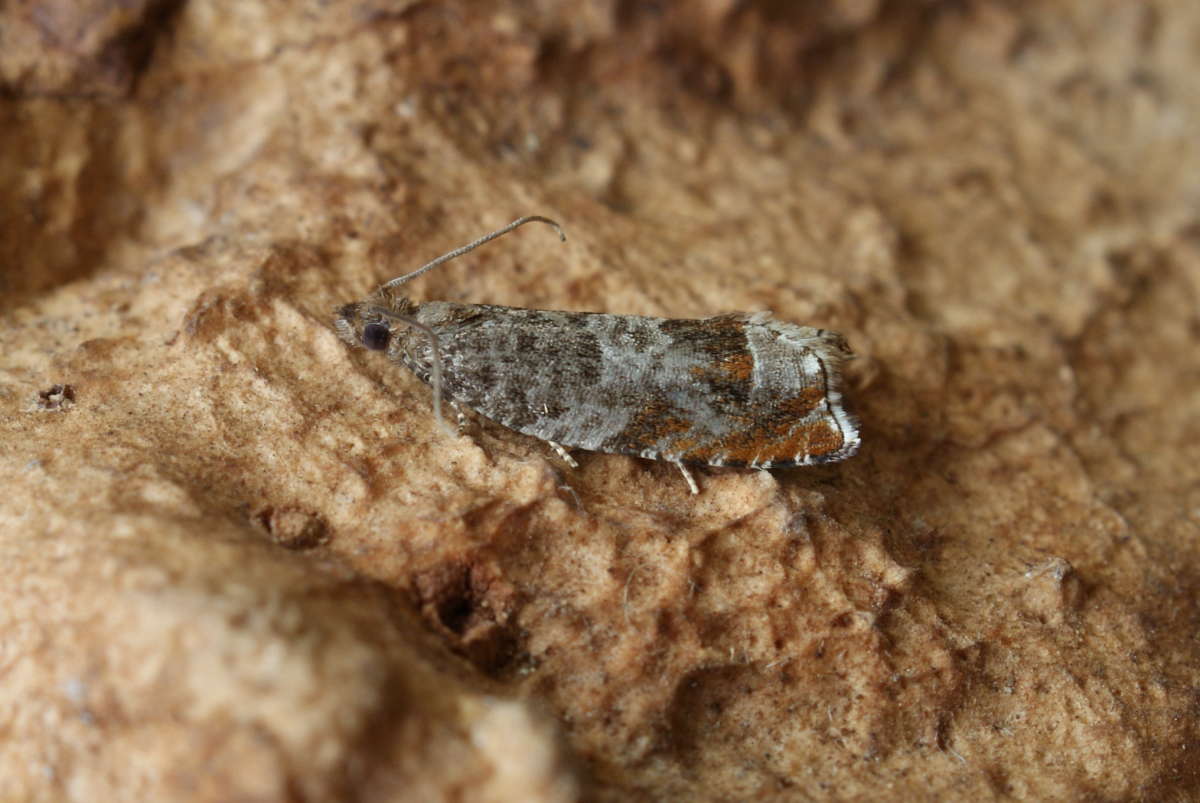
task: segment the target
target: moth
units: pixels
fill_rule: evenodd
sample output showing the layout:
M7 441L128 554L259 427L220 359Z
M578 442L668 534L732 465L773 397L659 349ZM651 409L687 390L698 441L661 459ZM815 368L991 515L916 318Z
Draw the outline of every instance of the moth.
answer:
M726 466L764 469L827 463L853 456L861 443L856 422L842 405L841 366L852 356L844 338L835 332L778 321L765 312L729 314L700 319L676 319L590 312L571 312L440 301L415 302L397 292L397 287L531 221L549 224L566 240L560 224L543 216L526 216L386 283L363 301L342 306L336 311L335 331L349 345L383 353L432 386L434 411L440 422L443 397L458 409L467 408L506 427L547 442L571 468L578 467L567 448L669 461L679 468L693 494L700 492L688 465Z

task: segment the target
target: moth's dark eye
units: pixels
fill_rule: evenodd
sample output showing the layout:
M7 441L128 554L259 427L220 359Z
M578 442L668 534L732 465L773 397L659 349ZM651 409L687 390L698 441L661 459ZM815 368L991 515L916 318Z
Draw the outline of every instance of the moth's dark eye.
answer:
M362 345L369 350L383 350L387 348L390 338L390 330L386 324L375 322L364 324L361 339Z

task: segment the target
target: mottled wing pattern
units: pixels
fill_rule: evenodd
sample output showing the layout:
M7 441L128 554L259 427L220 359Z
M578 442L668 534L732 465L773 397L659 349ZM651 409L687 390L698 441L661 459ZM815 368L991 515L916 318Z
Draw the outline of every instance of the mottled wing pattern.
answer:
M768 315L736 315L690 320L533 310L432 301L418 306L416 319L436 330L443 360L443 388L446 396L509 428L569 447L692 463L748 467L777 467L835 461L852 455L859 445L855 423L842 407L837 381L839 364L848 354L844 341L836 333L769 320ZM404 360L417 375L429 380L429 339L415 333L404 336Z

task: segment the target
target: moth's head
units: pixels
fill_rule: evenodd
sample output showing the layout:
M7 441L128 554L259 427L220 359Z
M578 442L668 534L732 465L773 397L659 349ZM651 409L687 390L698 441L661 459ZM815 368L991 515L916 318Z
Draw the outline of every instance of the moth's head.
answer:
M341 306L335 313L334 328L340 338L351 346L364 348L374 351L386 351L394 335L393 326L397 325L397 319L404 320L413 314L415 306L405 298L398 299L373 297L365 301Z

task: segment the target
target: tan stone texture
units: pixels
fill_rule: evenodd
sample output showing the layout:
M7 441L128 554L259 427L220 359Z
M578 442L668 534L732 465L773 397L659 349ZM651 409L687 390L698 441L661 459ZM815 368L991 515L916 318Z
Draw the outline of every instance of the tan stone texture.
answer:
M704 2L64 2L15 0L0 9L0 801L1200 800L1200 36L1200 5L1179 0ZM332 310L454 246L530 212L559 219L570 239L528 227L410 284L413 298L682 317L755 310L844 333L859 357L847 367L848 401L862 422L862 452L839 466L779 471L700 470L695 498L670 464L582 452L572 471L544 444L478 420L457 438L437 426L428 387L378 355L346 348L331 331Z

